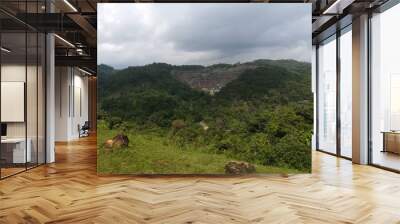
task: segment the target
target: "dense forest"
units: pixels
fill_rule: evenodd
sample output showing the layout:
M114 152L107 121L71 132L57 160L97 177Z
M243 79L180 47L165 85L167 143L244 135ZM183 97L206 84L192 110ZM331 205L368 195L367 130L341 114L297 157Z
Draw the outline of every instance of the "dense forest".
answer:
M163 63L155 63L143 66L134 66L118 70L106 65L98 65L99 106L98 111L99 127L99 172L144 173L213 173L223 172L223 163L231 160L244 161L257 165L257 172L311 172L311 144L313 113L313 105L311 89L311 64L292 60L269 60L261 59L252 62L232 64L220 64L208 66L192 65L175 66ZM102 143L116 133L126 133L130 139L129 148L106 154ZM186 154L200 159L185 157L174 159L181 154ZM187 160L183 168L178 163Z

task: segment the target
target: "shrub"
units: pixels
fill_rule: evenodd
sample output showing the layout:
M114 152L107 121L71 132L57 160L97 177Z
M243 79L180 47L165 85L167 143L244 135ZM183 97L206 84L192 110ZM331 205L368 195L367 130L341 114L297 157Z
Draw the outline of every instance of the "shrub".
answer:
M109 117L108 124L108 128L110 129L114 129L119 128L122 123L122 119L119 117L111 117L110 119Z

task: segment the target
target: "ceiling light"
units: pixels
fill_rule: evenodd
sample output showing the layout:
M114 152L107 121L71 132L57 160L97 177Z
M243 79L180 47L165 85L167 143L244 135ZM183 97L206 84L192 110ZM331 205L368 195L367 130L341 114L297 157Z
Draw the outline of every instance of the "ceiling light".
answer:
M337 7L337 3L338 4L340 0L336 0L336 1L325 10L324 10L323 14L327 14L331 12L330 11L336 7Z
M78 11L68 0L64 0L64 3L68 5L74 12L78 12Z
M7 53L10 53L12 51L4 47L1 47L1 49L0 47L1 51L3 51Z
M84 54L83 49L79 48L77 48L76 51L78 54L79 55L83 55Z
M75 48L75 45L74 45L70 42L60 36L56 34L53 35L68 45L73 48Z
M79 70L84 73L90 76L93 75L87 71L84 70L78 67L78 71Z
M354 2L356 0L337 0L327 8L322 14L326 15L329 14L342 14L344 9L346 8Z

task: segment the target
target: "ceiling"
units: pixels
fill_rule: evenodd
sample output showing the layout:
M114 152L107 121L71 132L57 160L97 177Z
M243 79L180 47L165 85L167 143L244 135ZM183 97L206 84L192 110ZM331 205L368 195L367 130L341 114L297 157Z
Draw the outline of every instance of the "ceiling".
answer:
M351 24L351 17L367 10L372 9L386 2L388 0L249 0L232 0L228 1L220 0L203 0L199 1L177 0L158 0L150 1L146 0L140 1L136 0L47 0L47 5L45 0L1 0L0 5L0 19L3 32L18 32L28 28L42 32L53 32L57 34L56 41L56 65L61 65L78 66L91 72L96 74L97 42L97 3L124 2L122 3L133 2L258 2L281 3L312 3L312 24L313 42L315 43L336 30L331 27L337 26L339 20L344 21L341 25L346 25L346 18Z
M7 43L9 48L13 49L12 53L7 54L7 58L24 58L17 55L25 55L24 33L28 30L28 32L37 32L41 33L46 32L53 32L56 34L55 39L55 56L56 66L77 66L93 74L96 74L97 42L97 20L96 5L97 1L85 0L71 0L67 1L61 0L48 0L46 5L46 0L1 0L0 5L0 21L3 38L8 38ZM29 58L29 53L32 45L28 45L27 49Z
M352 18L357 16L363 13L371 12L377 8L390 0L311 0L308 2L312 2L313 6L312 31L313 40L313 44L316 44L320 42L335 33L336 31L341 29L352 23Z

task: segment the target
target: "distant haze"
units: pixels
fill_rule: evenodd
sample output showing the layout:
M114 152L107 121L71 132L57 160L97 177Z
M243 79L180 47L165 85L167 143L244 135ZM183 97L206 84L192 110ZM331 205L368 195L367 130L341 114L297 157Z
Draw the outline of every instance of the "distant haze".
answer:
M262 58L269 59L293 59L307 62L311 62L311 4L294 4L240 3L222 4L214 3L210 4L154 3L125 4L121 3L98 4L98 64L107 64L120 69L129 66L149 64L155 62L163 62L176 65L188 64L205 65L220 63L229 63L244 62Z

